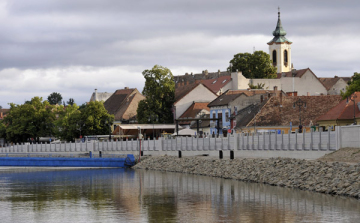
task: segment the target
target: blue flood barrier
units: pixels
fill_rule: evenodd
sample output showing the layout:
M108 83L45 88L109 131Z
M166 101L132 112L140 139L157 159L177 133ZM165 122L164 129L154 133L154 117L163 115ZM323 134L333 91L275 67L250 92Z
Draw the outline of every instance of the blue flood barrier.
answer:
M79 158L57 157L0 157L0 166L16 166L49 167L130 167L135 165L135 159L132 154L128 154L126 157L122 158Z

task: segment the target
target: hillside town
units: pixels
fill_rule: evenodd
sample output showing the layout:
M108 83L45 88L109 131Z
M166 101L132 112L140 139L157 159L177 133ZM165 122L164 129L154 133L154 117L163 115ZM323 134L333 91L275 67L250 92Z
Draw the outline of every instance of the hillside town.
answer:
M318 131L334 131L337 126L349 125L359 123L360 119L360 92L356 92L346 99L341 96L341 92L345 92L351 77L336 76L332 77L317 77L314 71L309 68L297 68L293 65L291 57L292 53L291 48L292 42L286 38L286 32L282 26L279 11L277 24L273 33L273 38L268 43L270 60L277 73L274 78L246 78L241 70L232 71L231 68L225 71L220 70L212 72L205 69L200 73L188 73L173 76L174 92L174 102L171 109L174 121L170 123L160 123L157 116L149 117L147 124L139 122L137 113L139 102L147 98L138 89L129 87L110 92L94 90L90 97L89 102L102 102L107 113L114 116L114 121L110 127L110 133L113 137L132 136L136 137L139 133L138 128L142 129L142 133L151 139L169 134L206 137L224 135L228 133L263 132L280 131L287 133ZM4 118L11 109L1 108L0 113L0 121Z
M174 76L175 92L175 98L172 109L174 120L174 124L182 129L191 129L186 134L203 136L220 135L236 132L264 132L281 130L286 133L300 131L333 131L338 126L354 124L360 122L360 92L354 93L350 99L343 100L340 94L345 91L351 77L319 77L309 68L295 68L292 63L291 56L291 42L285 37L286 33L282 27L279 13L277 24L273 33L274 37L268 44L270 58L277 72L276 78L270 79L247 78L242 75L242 71L221 71L211 72L204 70L200 73L190 73ZM115 120L112 134L137 134L137 125L130 125L137 123L137 110L139 101L146 98L135 88L126 87L111 93L94 91L89 101L104 101L104 105L107 111L115 116ZM167 127L160 124L141 126L150 137L154 134L159 135L163 132L175 132L174 126ZM262 86L260 90L249 87L258 85Z

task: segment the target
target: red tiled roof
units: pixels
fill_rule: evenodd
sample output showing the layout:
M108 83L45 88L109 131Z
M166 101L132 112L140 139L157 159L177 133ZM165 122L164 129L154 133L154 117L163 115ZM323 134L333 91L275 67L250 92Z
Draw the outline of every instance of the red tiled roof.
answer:
M360 92L355 92L350 98L355 100L354 101L345 99L340 102L340 103L323 115L317 118L319 119L316 120L335 120L339 119L342 120L353 119L354 117L354 102L355 104L355 117L358 118L360 117L360 111L356 103L360 103ZM354 99L354 94L356 96Z
M176 85L175 92L175 103L179 101L181 99L196 87L200 84L198 83L193 82L195 83L180 85Z
M215 79L199 80L195 81L198 83L202 83L207 87L213 92L215 93L219 92L221 88L222 88L231 81L231 76L222 76L220 77Z
M205 110L210 111L210 108L206 105L210 104L207 102L193 102L193 104L179 117L182 118L194 118L198 115L200 111ZM184 123L184 121L182 121L181 124L188 124L191 122L189 121L188 123Z
M280 73L277 74L277 78L280 79L282 77L293 77L293 71L295 75L294 77L300 77L300 78L304 75L307 70L308 70L312 71L308 68L304 69L303 69L286 72Z
M341 79L338 77L334 78L318 78L321 83L325 86L326 90L329 90Z
M249 97L256 95L274 94L274 90L266 90L258 89L260 90L250 89L248 90L229 90L227 91L211 102L210 102L208 106L211 107L216 106L220 106L227 105L232 101L239 97L240 95L244 94ZM283 92L278 90L277 93L277 94L281 94Z
M6 116L9 111L10 113L10 109L0 109L0 119L2 119Z
M201 83L195 83L194 81L194 83L182 85L183 86L177 86L175 89L175 104L189 93L194 89L201 84L202 85L206 88L211 92L216 95L214 92L205 85Z
M280 97L271 97L261 110L255 117L256 121L256 125L263 126L289 126L291 121L293 126L299 126L299 114L300 116L299 107L293 107L294 103L300 99L306 103L306 108L302 107L301 110L301 115L302 125L307 126L309 125L311 120L315 125L317 118L326 113L335 106L341 101L341 96L337 95L324 95L320 96L306 96ZM248 126L254 126L254 119L247 125Z
M142 100L146 98L135 88L136 89L122 89L116 90L114 94L108 99L104 102L104 106L107 111L115 116L115 120L119 120L133 118L131 117L126 117L129 116L135 116L136 114L137 104L131 105L134 100L134 103L138 103L141 99Z

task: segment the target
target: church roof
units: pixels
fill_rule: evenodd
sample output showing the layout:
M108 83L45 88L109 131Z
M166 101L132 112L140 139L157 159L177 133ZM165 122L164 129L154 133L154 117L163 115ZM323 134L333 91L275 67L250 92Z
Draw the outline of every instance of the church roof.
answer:
M292 42L288 40L285 36L286 35L286 31L283 29L280 18L280 12L278 12L278 18L277 25L273 33L274 38L269 42L267 43L270 45L274 43L283 43L285 42L291 44Z

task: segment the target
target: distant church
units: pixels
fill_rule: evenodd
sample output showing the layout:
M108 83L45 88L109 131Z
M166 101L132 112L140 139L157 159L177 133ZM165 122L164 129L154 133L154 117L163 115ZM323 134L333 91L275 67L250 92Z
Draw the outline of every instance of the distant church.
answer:
M336 77L318 78L310 68L301 69L297 70L293 68L291 57L292 56L291 49L292 42L285 37L287 33L282 26L279 9L277 24L275 29L272 33L274 37L271 41L267 43L269 46L269 53L273 66L277 68L277 77L274 79L248 79L243 76L241 71L231 73L227 71L223 72L220 71L211 73L206 70L199 74L187 74L179 76L174 76L176 92L185 91L184 89L187 88L191 89L191 84L202 83L208 83L208 88L213 89L216 83L222 82L223 85L215 86L222 88L215 93L217 94L222 93L228 90L243 90L249 88L249 84L254 86L263 85L263 90L271 90L275 87L290 96L305 96L328 95L336 95L340 94L340 91L345 91L349 78L334 76ZM230 78L229 80L225 80L226 76Z
M279 73L288 72L292 70L291 57L291 46L292 42L288 40L285 36L287 32L283 29L280 18L280 10L278 13L278 18L277 25L273 33L274 38L269 42L267 43L269 46L269 50L270 58L273 62L273 66L277 67L277 73Z

